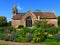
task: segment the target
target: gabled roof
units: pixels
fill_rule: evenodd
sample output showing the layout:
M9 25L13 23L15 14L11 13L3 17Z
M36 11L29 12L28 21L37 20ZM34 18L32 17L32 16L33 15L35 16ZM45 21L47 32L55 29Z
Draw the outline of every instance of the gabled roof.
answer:
M18 13L18 14L13 16L12 19L17 20L23 19L21 18L26 14L24 13Z
M55 14L52 12L32 12L34 13L36 17L40 16L40 18L57 18Z
M38 18L39 15L41 17L39 18L44 18L55 19L57 18L55 14L52 12L31 12ZM21 18L27 13L19 13L15 15L12 17L12 19L17 20L23 19Z

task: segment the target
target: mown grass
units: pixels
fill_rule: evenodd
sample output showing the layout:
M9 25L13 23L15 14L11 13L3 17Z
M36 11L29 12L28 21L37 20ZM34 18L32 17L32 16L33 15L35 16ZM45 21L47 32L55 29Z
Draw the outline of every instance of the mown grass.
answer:
M60 42L43 42L43 44L50 45L60 45Z
M11 45L9 44L0 44L1 45Z

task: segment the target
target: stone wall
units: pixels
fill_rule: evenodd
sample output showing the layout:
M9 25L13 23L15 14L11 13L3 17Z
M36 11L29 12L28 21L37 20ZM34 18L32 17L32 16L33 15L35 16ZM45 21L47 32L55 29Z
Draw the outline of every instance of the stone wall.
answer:
M26 26L26 24L25 20L12 20L12 26L16 28L20 25ZM45 19L48 21L47 24L54 24L55 27L58 27L58 20L56 19ZM43 20L42 18L41 21ZM33 20L32 21L33 23Z
M58 27L58 20L56 19L48 19L48 24L54 24L55 27Z
M26 19L29 15L30 16L32 20L32 25L36 19L37 20L36 16L30 11L28 12L26 12L28 13L24 15L21 20L22 23L20 24L24 25L25 28L26 26Z
M39 19L42 21L46 20L47 22L47 24L52 24L56 27L58 27L58 19Z
M20 25L21 25L21 20L12 20L12 24L11 25L16 28Z

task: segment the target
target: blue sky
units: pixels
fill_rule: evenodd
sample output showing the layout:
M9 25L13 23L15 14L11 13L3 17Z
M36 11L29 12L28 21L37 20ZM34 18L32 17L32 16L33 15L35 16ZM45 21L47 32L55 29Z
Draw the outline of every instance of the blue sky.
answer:
M17 6L19 12L27 12L29 9L33 11L37 9L41 9L39 10L47 12L45 11L51 11L49 12L54 11L57 16L59 16L60 14L60 0L0 0L0 16L6 16L8 21L10 21L12 17L12 9L14 5L15 2Z

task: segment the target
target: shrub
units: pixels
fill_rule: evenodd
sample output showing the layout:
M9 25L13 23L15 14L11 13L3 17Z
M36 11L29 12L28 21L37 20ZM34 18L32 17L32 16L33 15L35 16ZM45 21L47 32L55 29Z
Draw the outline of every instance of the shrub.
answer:
M0 33L4 33L6 31L6 27L0 27Z
M2 39L8 41L13 41L16 37L17 39L17 35L14 33L10 34L4 34L2 37Z
M23 28L24 26L23 25L19 25L18 28Z
M47 28L45 29L47 33L48 32L49 34L53 34L53 35L58 33L58 28L51 27L53 28Z
M7 30L11 32L13 31L14 32L17 30L13 27L9 27L11 26L7 27Z
M4 40L8 41L9 39L8 40L9 36L5 34L2 36L2 40Z
M31 29L26 27L22 28L20 31L20 33L24 33L26 36L26 33L29 33L27 32L31 33Z
M33 39L32 42L41 42L45 40L46 39L46 35L42 32L41 33L42 29L40 28L39 28L36 30L35 31L33 35Z
M33 34L35 31L36 30L38 29L36 28L31 28L31 33Z
M36 20L33 25L38 28L42 27L46 28L47 24L47 22L45 18L43 21L40 21Z
M19 42L30 42L32 39L32 35L27 33L26 35L22 35L18 36L15 40L14 38L14 41Z
M11 41L12 41L18 37L17 34L13 33L12 33L9 39Z
M15 39L13 40L16 42L26 42L26 37L20 36Z
M26 33L27 42L30 42L33 38L32 34L28 32L29 33Z
M60 34L56 34L54 37L54 38L56 41L60 41Z
M55 25L53 24L47 24L47 28L55 27Z
M60 25L58 28L58 33L60 30Z
M36 20L33 25L38 28L41 26L40 23L41 22Z
M4 34L0 33L0 41L2 39L3 35Z
M32 32L30 28L27 28L25 27L23 28L19 31L16 32L18 36L19 37L14 40L14 41L23 42L31 41L32 37Z
M54 35L50 34L48 34L47 37L47 39L52 39L50 40L54 39Z
M56 42L56 40L52 39L45 39L44 43L45 42Z

